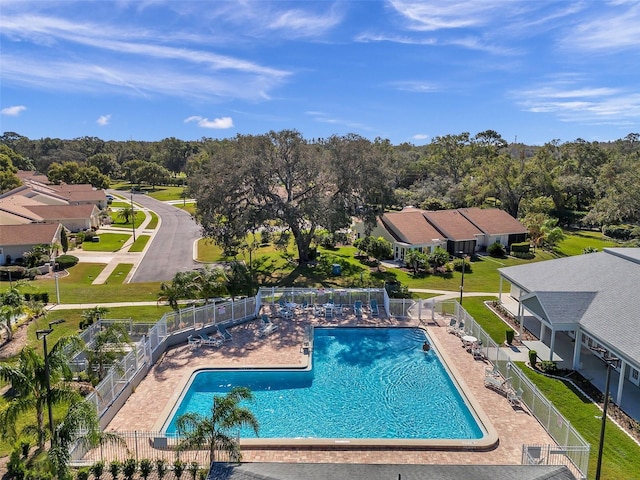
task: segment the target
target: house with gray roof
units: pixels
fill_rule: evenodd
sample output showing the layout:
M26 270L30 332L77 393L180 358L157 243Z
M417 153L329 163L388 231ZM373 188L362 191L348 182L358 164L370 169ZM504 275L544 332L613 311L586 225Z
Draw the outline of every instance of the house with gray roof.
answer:
M616 377L623 380L611 389L617 393L613 397L617 404L624 408L623 399L624 388L640 388L640 323L637 318L640 307L640 248L605 248L603 252L569 257L499 269L501 280L501 295L504 280L510 284L510 296L519 301L518 314L522 333L525 317L539 322L541 340L549 337L550 360L558 348L556 341L561 331L572 343L572 353L571 364L574 370L580 370L584 355L603 356L597 350L606 349L606 354L619 359Z

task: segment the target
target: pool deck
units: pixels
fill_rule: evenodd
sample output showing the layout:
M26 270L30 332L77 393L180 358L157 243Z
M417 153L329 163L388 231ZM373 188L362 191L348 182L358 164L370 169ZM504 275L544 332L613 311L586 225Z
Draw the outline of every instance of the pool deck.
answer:
M306 366L308 357L302 351L305 329L308 325L323 326L420 326L426 329L451 369L458 377L465 390L475 401L498 434L499 444L489 451L434 450L417 447L374 447L360 446L355 448L318 445L287 447L251 445L242 447L243 462L272 462L410 464L483 464L504 465L521 463L522 444L555 444L551 438L537 421L526 409L512 407L504 396L484 386L484 373L488 363L475 359L462 348L460 338L447 333L444 320L434 324L419 324L418 320L363 316L359 319L349 313L329 319L319 318L310 313L298 313L292 319L272 318L278 329L266 337L260 338L257 334L261 322L260 318L228 329L234 338L219 348L182 345L168 351L151 369L145 378L107 427L107 430L128 431L157 431L165 420L193 371L202 368L229 367Z

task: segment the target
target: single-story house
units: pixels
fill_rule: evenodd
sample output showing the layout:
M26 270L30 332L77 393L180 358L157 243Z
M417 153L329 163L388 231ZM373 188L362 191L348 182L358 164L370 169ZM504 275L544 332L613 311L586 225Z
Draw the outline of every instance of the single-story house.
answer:
M378 237L382 237L392 243L395 261L403 261L406 251L417 249L428 254L438 247L446 249L451 255L457 256L462 252L468 255L487 248L492 243L499 242L508 248L513 242L520 242L526 240L527 228L503 210L493 209L470 208L451 210L427 211L411 207L407 207L398 212L388 212L377 218L377 224L369 234ZM358 237L365 236L365 227L363 223L356 223L354 229Z
M6 225L0 226L0 264L3 265L10 263L14 263L17 258L22 258L25 252L32 250L34 246L42 244L51 245L56 244L60 245L60 233L63 227L58 223L29 223L31 224L11 225Z
M514 243L524 242L527 238L528 230L524 225L505 211L500 209L483 209L475 207L471 208L463 208L456 210L481 231L482 235L477 237L476 249L485 250L487 247L497 242L507 247Z
M625 384L633 388L640 385L640 323L637 318L640 307L640 297L638 287L640 283L640 248L605 248L603 252L580 255L499 269L502 295L503 280L510 283L510 296L519 301L518 312L521 328L526 318L539 323L540 339L548 342L551 361L557 349L557 333L564 332L559 338L569 338L573 369L581 370L583 355L595 355L602 358L603 354L593 350L606 350L608 356L619 360L616 370L622 380L612 386L613 398L623 408L622 395Z
M36 216L33 221L51 223L60 223L68 230L72 232L77 232L99 227L100 223L99 215L100 211L94 204L82 204L78 205L45 205L29 206L26 208Z

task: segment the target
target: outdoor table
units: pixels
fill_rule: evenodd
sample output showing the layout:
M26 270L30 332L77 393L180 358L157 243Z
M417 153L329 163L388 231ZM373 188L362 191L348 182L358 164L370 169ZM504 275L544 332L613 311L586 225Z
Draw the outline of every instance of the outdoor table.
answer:
M474 336L470 335L466 335L460 338L465 343L472 344L477 342L479 340Z

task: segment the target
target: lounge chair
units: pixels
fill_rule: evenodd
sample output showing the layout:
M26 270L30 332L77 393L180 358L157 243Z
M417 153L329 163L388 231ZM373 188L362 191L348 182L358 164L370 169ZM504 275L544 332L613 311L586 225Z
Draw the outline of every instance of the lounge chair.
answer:
M267 314L262 314L261 317L261 321L263 325L271 323L271 320Z
M205 346L215 347L219 347L223 344L223 340L220 338L212 338L207 336L201 335L200 336L200 345Z
M199 347L201 344L201 338L192 336L193 335L189 335L188 340L188 345L192 347L193 348Z
M354 302L354 314L358 317L362 317L363 312L362 305L362 301L358 300Z
M223 325L217 325L217 329L224 342L232 340L232 336L226 329Z
M268 335L274 332L278 329L278 325L268 322L267 324L263 324L260 329L259 328L258 335L259 337L263 337Z
M376 299L372 299L370 302L370 312L372 316L379 316L379 308Z
M508 383L508 380L503 379L500 377L485 374L484 382L484 386L488 388L492 388L499 392L503 393L505 391L505 387Z
M473 356L474 360L484 360L485 356L481 346L480 346L476 344L472 346L471 352Z
M447 332L452 334L456 333L458 328L457 326L458 322L456 318L454 317L455 318L451 318L450 322L447 328Z
M517 391L509 390L507 393L507 399L512 406L514 407L518 407L522 404L521 403L523 392L524 391L520 388L519 387Z
M461 320L458 325L457 328L457 329L454 333L459 337L466 335L465 328L464 330L465 325L464 320Z

